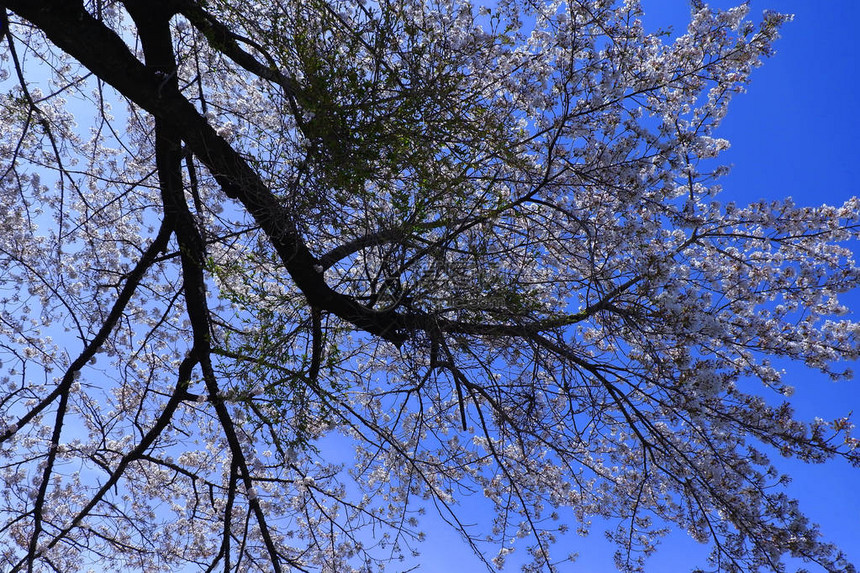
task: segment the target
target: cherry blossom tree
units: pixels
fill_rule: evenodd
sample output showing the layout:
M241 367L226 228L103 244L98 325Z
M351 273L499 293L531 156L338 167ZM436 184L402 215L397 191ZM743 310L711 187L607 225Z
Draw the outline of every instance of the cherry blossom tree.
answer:
M711 547L710 571L781 571L786 557L801 558L823 571L854 571L787 497L773 455L818 462L839 456L860 465L850 420L799 422L781 396L792 391L775 361L796 361L841 379L840 361L858 359L860 324L845 319L838 297L860 283L848 242L860 236L860 200L808 209L786 201L738 205L719 202L720 152L729 145L715 133L730 101L769 52L787 16L770 12L749 20L747 5L721 12L695 3L687 31L677 37L644 31L637 0L501 0L483 7L455 0L207 0L2 0L0 148L0 385L0 568L4 571L374 571L420 547L422 514L439 511L492 570L512 551L529 552L533 570L559 570L568 558L552 543L569 528L586 535L594 518L611 521L618 570L641 571L664 533L675 527ZM462 497L474 495L494 510L491 522L474 524L460 512Z

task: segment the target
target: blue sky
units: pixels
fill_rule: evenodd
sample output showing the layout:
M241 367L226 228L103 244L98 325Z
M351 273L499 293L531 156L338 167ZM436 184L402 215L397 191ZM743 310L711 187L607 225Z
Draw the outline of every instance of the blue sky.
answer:
M732 146L721 159L734 165L731 173L723 181L723 199L742 203L765 198L793 197L799 204L839 203L860 192L860 146L857 139L860 129L860 79L860 35L856 29L860 19L860 0L752 0L753 14L769 8L796 14L795 21L786 25L775 56L754 72L748 92L735 99L717 135L731 140ZM789 492L800 500L802 509L820 526L825 537L841 546L857 565L860 560L860 471L837 461L814 467L790 461L776 460L782 469L794 477ZM828 420L855 411L860 417L860 383L856 381L836 383L800 367L788 371L796 392L793 400L803 420L818 415ZM421 547L422 557L399 568L395 563L390 570L399 572L420 563L419 573L470 573L483 567L453 529L428 514L423 526L429 537ZM560 543L559 553L578 552L581 559L564 569L581 573L607 573L614 570L612 563L613 546L604 541L600 528L596 526L588 539L572 536ZM678 573L703 564L706 549L680 533L671 536L649 563L648 571ZM681 31L688 13L686 0L643 0L648 28L672 26ZM491 517L478 508L466 506L462 520L487 523ZM860 316L860 292L846 299ZM511 557L506 572L518 571L518 560ZM711 3L723 7L737 3L722 0Z
M723 181L723 201L735 200L739 203L790 196L799 204L840 204L850 196L860 194L860 144L860 97L860 34L856 31L860 16L859 0L753 0L750 13L756 15L766 8L795 14L795 20L786 25L775 56L754 72L748 92L735 98L717 135L731 140L732 147L720 158L734 167ZM860 562L860 472L839 461L813 466L789 460L777 459L780 469L794 477L788 493L799 499L801 507L812 520L820 524L825 538L838 544L857 566ZM819 416L829 420L853 411L860 415L860 384L857 380L835 383L802 367L792 366L787 375L796 389L793 401L801 420ZM481 571L481 565L455 533L444 524L425 522L428 539L422 547L421 573ZM687 571L704 564L705 549L679 533L670 537L648 564L647 571ZM572 537L560 553L579 552L579 560L565 569L579 573L612 572L613 547L605 542L598 527L589 538ZM683 0L643 0L647 28L673 26L677 32L684 28L688 3ZM855 321L860 314L860 292L846 298ZM721 0L710 3L717 7L727 7L738 3ZM517 560L511 559L505 571L518 571ZM488 519L477 512L473 520Z
M852 195L860 194L860 146L857 142L860 122L857 73L860 69L860 37L855 29L860 18L860 2L853 0L835 0L819 3L806 0L758 0L752 4L754 11L769 7L795 14L795 20L786 25L775 56L754 74L748 93L736 98L722 127L722 134L733 143L725 158L735 166L723 184L726 195L739 200L792 196L798 204L840 203ZM800 500L802 509L820 526L825 537L839 544L857 566L860 561L860 470L838 462L813 467L794 462L781 467L795 478L790 492ZM801 418L808 419L817 415L829 420L854 410L860 416L860 365L855 365L855 380L836 383L798 367L788 372L797 390L793 402ZM860 315L860 291L846 297L855 321Z

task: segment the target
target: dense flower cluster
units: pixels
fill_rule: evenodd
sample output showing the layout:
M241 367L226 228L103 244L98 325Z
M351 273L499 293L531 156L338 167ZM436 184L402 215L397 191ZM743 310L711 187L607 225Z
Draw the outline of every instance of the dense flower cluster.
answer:
M435 507L492 568L524 545L535 570L557 570L553 541L571 529L585 535L593 518L613 520L619 571L640 571L663 535L674 526L712 547L710 567L727 572L779 570L784 557L800 557L829 571L854 570L800 513L768 455L776 453L816 462L839 456L860 465L850 420L802 422L777 397L792 393L774 360L795 360L839 379L838 361L860 358L860 324L845 319L839 296L860 284L860 272L846 243L860 237L860 200L812 208L781 201L741 206L718 201L719 156L730 144L715 133L730 101L766 56L788 16L770 12L750 20L747 4L727 11L696 7L686 31L674 38L645 32L637 0L501 1L481 6L462 1L0 0L4 49L0 56L0 478L0 570L74 571L96 566L101 570L373 571L419 548L421 514ZM458 501L473 492L485 498L497 517L478 530L460 518Z

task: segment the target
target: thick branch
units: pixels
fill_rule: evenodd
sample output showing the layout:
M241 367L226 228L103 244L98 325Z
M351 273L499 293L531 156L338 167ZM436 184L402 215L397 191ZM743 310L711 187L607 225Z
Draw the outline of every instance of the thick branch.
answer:
M176 89L169 85L163 72L149 69L135 57L117 34L88 13L81 4L58 0L8 0L3 3L19 16L28 20L44 32L50 40L136 104L179 132L189 148L210 171L227 195L240 201L254 218L270 239L288 272L311 305L326 310L364 330L396 343L402 343L406 338L402 317L392 311L377 312L334 290L325 283L319 264L298 233L291 213L279 200L244 159L215 130L190 102Z

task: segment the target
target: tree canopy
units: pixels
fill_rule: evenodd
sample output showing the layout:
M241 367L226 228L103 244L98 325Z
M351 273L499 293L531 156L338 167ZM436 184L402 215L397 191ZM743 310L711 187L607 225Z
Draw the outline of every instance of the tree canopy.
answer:
M816 463L839 456L860 466L860 451L849 419L799 421L784 398L793 391L776 361L795 361L836 378L851 377L839 364L860 357L860 328L837 298L860 283L850 244L860 236L860 199L837 206L802 207L788 200L738 205L719 201L720 154L729 144L715 133L731 99L768 54L787 16L771 12L750 19L747 5L718 11L694 1L688 30L677 35L644 30L638 0L501 0L482 6L456 0L0 0L0 477L0 570L15 571L375 571L421 547L423 512L438 511L492 570L513 550L530 554L532 570L562 570L569 557L553 543L569 529L586 535L594 519L609 520L619 571L641 571L666 531L679 529L712 548L709 563L684 564L728 572L781 571L786 557L802 558L823 571L855 571L799 511L771 457L782 455ZM493 511L488 523L474 523L459 510L463 496L481 497ZM330 452L352 447L347 464Z

